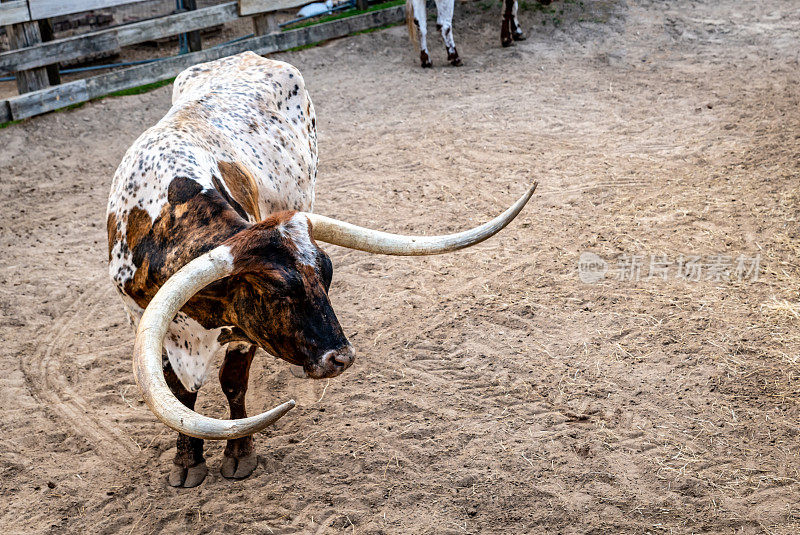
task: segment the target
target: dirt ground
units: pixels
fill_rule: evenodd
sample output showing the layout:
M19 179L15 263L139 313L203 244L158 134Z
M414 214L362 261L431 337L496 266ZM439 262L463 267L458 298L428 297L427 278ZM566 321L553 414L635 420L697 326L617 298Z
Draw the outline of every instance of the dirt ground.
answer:
M316 106L321 137L317 211L357 223L400 232L449 232L489 218L508 204L536 177L541 188L519 219L493 240L459 253L427 258L387 258L327 246L336 266L332 295L339 319L358 351L357 363L340 378L316 382L294 378L285 364L263 354L255 362L247 404L255 412L293 396L299 407L256 439L260 465L250 479L234 483L219 476L223 443L207 442L209 477L198 489L172 489L165 482L176 439L141 402L131 371L132 334L106 273L105 205L111 177L127 146L168 110L171 87L39 117L0 131L0 525L4 533L700 533L800 533L800 276L798 219L800 215L800 4L791 0L754 1L555 2L555 13L522 9L529 39L512 49L499 48L498 4L474 2L456 5L456 40L466 66L452 69L435 38L433 70L419 70L401 26L279 56L301 68ZM709 263L699 280L647 277L650 255L759 258L758 278L713 277ZM580 282L577 260L587 250L611 263L607 277L594 284ZM221 417L228 408L215 380L200 395L199 411ZM641 278L613 276L621 255L645 257Z

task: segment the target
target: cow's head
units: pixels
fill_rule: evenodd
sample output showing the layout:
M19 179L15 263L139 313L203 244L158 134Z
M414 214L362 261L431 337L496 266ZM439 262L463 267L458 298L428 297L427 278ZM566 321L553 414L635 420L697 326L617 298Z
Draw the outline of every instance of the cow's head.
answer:
M329 303L327 292L332 274L330 259L315 245L315 240L373 253L412 256L438 254L468 247L488 238L501 230L522 210L536 188L536 182L516 203L495 219L478 227L456 234L428 237L396 235L367 229L312 213L298 212L279 213L239 233L222 245L191 261L166 281L150 302L139 322L134 350L134 371L137 382L149 407L165 423L181 433L199 438L228 439L250 435L272 424L294 406L293 400L257 416L234 420L220 420L203 416L184 406L171 392L164 379L162 367L162 343L170 323L177 313L192 296L213 282L228 277L231 297L226 313L234 324L252 341L285 360L302 365L309 377L332 377L344 371L353 361L354 351L346 339Z
M308 378L328 378L338 376L351 365L356 353L345 336L329 301L328 294L333 273L333 266L327 254L317 246L310 233L311 227L305 215L292 212L284 212L275 214L230 239L234 270L230 278L230 308L227 315L248 338L270 353L293 364L302 366Z

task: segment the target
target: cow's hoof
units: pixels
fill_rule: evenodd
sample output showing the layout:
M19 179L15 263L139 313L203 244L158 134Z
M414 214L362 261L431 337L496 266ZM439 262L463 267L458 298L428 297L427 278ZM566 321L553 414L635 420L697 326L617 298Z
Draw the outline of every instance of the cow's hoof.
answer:
M225 456L222 465L221 472L224 477L228 479L243 479L249 477L253 472L257 466L257 457L255 453L250 454L242 457L231 457Z
M514 45L514 41L511 39L503 39L501 42L502 47L506 48Z
M458 54L457 50L454 48L452 52L448 52L448 60L452 66L456 66L457 67L462 65L462 61Z
M192 467L188 468L176 465L173 466L168 478L169 484L173 487L191 488L200 485L204 480L208 472L208 470L205 462L202 462Z
M430 68L432 67L432 63L427 53L423 50L424 51L420 51L420 55L421 65L422 68Z
M519 32L512 35L514 41L523 41L527 39L527 38L524 32Z

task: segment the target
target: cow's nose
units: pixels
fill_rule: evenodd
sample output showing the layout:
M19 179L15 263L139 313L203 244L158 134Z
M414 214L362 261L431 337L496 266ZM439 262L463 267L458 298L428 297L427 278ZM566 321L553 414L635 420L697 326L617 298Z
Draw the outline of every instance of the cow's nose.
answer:
M320 366L326 371L328 376L337 375L347 369L353 362L355 358L355 349L349 344L339 349L328 351L321 357Z

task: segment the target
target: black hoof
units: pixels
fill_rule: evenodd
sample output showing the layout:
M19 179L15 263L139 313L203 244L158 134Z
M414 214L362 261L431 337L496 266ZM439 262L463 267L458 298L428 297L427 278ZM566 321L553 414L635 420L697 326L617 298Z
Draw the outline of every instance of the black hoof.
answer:
M252 474L257 466L257 457L255 453L250 454L242 457L231 457L225 456L221 468L221 473L225 478L238 480L247 478Z
M187 468L174 464L168 477L168 482L172 487L189 488L195 487L201 484L204 480L208 472L205 461L194 466Z
M462 65L462 61L458 54L457 50L454 48L452 52L448 52L448 56L447 58L451 65L457 67Z
M523 41L527 39L527 37L524 32L519 32L512 35L514 41Z
M430 68L432 67L432 63L429 58L428 54L424 51L420 51L420 55L421 65L422 68Z
M501 41L501 43L502 47L506 48L514 45L514 41L511 39L505 40L505 39Z

